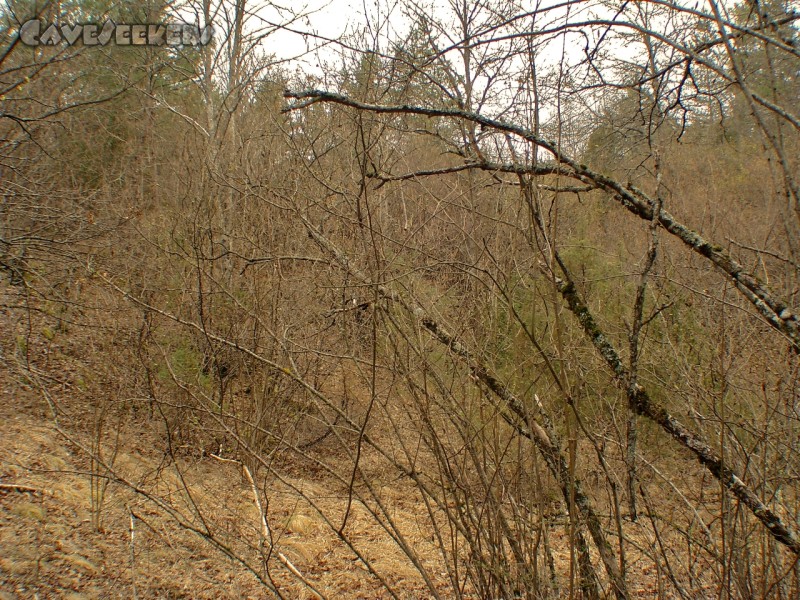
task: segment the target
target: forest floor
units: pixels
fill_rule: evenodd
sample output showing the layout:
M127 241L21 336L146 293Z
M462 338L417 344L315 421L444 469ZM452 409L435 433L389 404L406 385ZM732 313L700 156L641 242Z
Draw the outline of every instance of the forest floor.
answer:
M91 476L103 472L82 449L91 448L92 435L63 415L56 426L45 401L30 385L15 380L5 368L0 371L0 598L64 598L72 600L99 598L256 598L271 597L256 577L203 535L206 521L215 538L230 545L231 552L254 559L254 550L236 540L257 539L260 521L252 490L240 465L211 457L182 458L179 465L173 464L153 433L129 424L121 430L113 460L113 471L131 485L112 482L102 489L106 479ZM320 507L334 512L342 500L341 491L321 473L305 473L270 486L268 513L275 545L286 562L273 560L272 575L281 588L292 592L286 597L311 598L319 597L288 571L290 563L327 598L384 598L376 581L291 487L316 499ZM416 583L415 572L392 542L363 511L353 510L348 530L384 574L411 598L427 597ZM394 518L411 531L418 507L409 502L399 487L384 494L393 500ZM420 547L423 540L410 540ZM160 501L153 502L144 491Z
M178 454L165 446L161 422L145 414L121 411L110 427L106 416L100 454L105 467L89 457L97 451L98 411L81 384L87 368L101 370L115 350L86 342L78 329L55 333L33 312L20 319L18 292L0 282L0 373L0 600L19 598L62 598L72 600L105 598L271 598L269 587L232 555L245 558L251 565L260 565L255 545L262 527L253 489L240 465L221 456ZM290 598L363 598L391 597L302 496L312 498L325 515L341 514L346 497L341 484L324 471L289 462L281 466L286 476L262 488L274 551L268 577ZM404 598L421 599L431 597L415 568L361 505L355 504L346 527L365 557ZM382 472L365 455L363 469L371 472L395 521L444 591L448 582L419 498L398 477ZM629 569L634 597L648 598L656 595L654 564L631 555ZM558 571L568 570L567 527L552 527L552 540Z

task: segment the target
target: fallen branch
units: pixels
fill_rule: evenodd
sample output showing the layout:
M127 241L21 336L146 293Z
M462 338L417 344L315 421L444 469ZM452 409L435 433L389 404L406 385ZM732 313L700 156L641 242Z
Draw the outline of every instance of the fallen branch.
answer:
M502 416L518 433L532 441L542 455L549 469L558 483L567 506L572 506L571 499L574 493L574 503L586 525L598 551L617 598L621 600L629 597L624 579L621 574L612 548L606 537L601 523L579 481L571 474L552 421L546 414L540 402L536 408L542 419L537 420L518 397L476 356L440 323L430 317L425 309L412 299L382 284L376 284L376 288L380 296L400 306L411 315L415 322L447 348L467 366L472 376L484 384L500 402L499 407ZM309 235L343 270L363 284L374 285L366 275L353 265L349 257L324 236L303 215L298 215ZM586 544L579 531L578 544L584 569L591 566Z
M796 555L800 555L800 542L796 533L791 530L773 510L763 503L760 499L732 469L724 464L723 460L701 436L691 431L657 402L651 399L645 388L638 384L628 385L630 375L609 339L600 329L588 308L579 295L573 282L556 278L556 286L587 336L611 369L617 382L626 389L629 405L632 410L656 423L674 439L694 454L701 464L737 498L742 502L767 529L773 537Z
M383 105L364 103L340 94L318 90L305 90L296 92L287 90L283 96L301 101L284 108L284 112L300 109L318 102L328 102L379 114L414 114L432 117L455 118L473 122L488 128L515 135L551 153L556 162L571 169L573 177L587 183L591 183L609 194L630 212L647 221L657 220L660 225L694 251L709 260L718 268L729 276L738 290L750 301L770 325L789 339L795 351L800 353L800 317L790 305L768 288L766 284L757 277L750 274L720 246L705 239L697 232L684 225L640 190L631 185L626 186L611 178L593 170L562 152L557 142L545 139L523 127L464 110L432 108L409 105ZM534 174L537 167L530 167L530 172Z

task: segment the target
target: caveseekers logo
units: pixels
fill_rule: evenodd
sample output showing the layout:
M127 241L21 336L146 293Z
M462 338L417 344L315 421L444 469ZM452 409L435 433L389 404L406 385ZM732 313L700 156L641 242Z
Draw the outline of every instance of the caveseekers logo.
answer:
M185 23L153 24L117 24L109 19L102 24L91 23L83 24L62 24L46 23L36 19L25 22L20 28L19 37L22 43L28 46L56 46L62 44L73 45L80 43L86 46L104 46L110 44L121 46L205 46L212 41L214 33L212 25L202 27Z

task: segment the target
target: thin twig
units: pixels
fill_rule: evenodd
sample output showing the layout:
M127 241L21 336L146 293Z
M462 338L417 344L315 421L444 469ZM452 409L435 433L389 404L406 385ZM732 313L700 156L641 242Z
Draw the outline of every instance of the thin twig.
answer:
M46 493L45 490L25 485L19 484L0 484L0 490L5 490L22 492L39 493Z

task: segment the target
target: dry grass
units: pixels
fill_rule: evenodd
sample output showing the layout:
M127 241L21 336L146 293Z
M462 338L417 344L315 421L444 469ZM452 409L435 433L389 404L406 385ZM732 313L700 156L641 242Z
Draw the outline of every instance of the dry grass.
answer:
M136 421L123 427L113 469L118 475L165 502L160 507L123 485L110 483L101 510L102 528L93 528L89 462L86 456L56 430L40 397L6 368L0 370L0 389L6 401L0 403L0 482L21 487L0 489L0 587L9 598L57 595L74 598L131 598L135 590L139 597L198 598L263 598L264 590L254 576L170 517L164 507L174 510L187 525L200 526L197 514L203 514L217 538L230 545L233 551L258 565L254 544L258 543L259 519L252 493L238 465L209 458L186 458L164 468L165 448L158 441L157 422ZM269 483L268 514L275 550L280 552L327 597L376 598L388 596L312 508L293 489L303 490L326 515L342 514L346 499L338 483L322 480L313 472L308 478L296 477ZM347 530L390 581L408 590L408 597L424 597L415 572L395 544L386 538L362 508L355 506ZM275 560L271 574L289 597L309 598L314 595ZM60 425L78 443L88 447L91 435L80 427L80 419L62 419ZM414 523L414 506L396 509L397 520ZM130 512L138 517L134 520L134 557L131 561ZM77 401L72 401L72 414L78 414Z
M164 440L162 421L126 407L108 422L102 453L113 465L115 481L109 483L98 515L92 499L92 464L84 450L92 444L92 415L98 401L111 401L113 387L103 383L103 353L81 354L89 345L78 330L51 338L33 340L29 353L39 357L48 348L48 368L67 383L78 373L95 373L96 384L80 390L77 385L49 385L51 397L64 411L59 420L60 434L38 386L21 376L12 335L0 339L4 359L0 364L0 469L0 590L0 599L33 597L94 598L205 598L260 598L271 595L253 574L189 528L205 532L264 575L259 551L261 524L252 489L239 464L207 455L171 454ZM312 598L316 595L287 568L288 563L327 598L387 598L391 596L336 534L347 505L347 485L318 465L325 464L344 477L352 467L330 439L313 448L315 463L288 455L258 476L272 541L269 576L288 598ZM423 501L414 486L387 468L386 460L366 449L360 462L362 473L373 483L397 528L415 552L445 598L449 583ZM426 598L431 596L417 569L362 503L353 502L345 532L367 561L403 598ZM642 550L653 549L655 541L646 518L636 524L625 522L629 579L634 597L647 598L657 594L660 575ZM550 528L557 570L566 591L570 559L568 521L560 517ZM0 328L10 332L19 327L8 312L0 315ZM655 499L658 511L668 520L669 498ZM384 447L391 448L391 435L384 435ZM131 546L131 514L134 522L133 553ZM372 433L380 436L380 418Z

